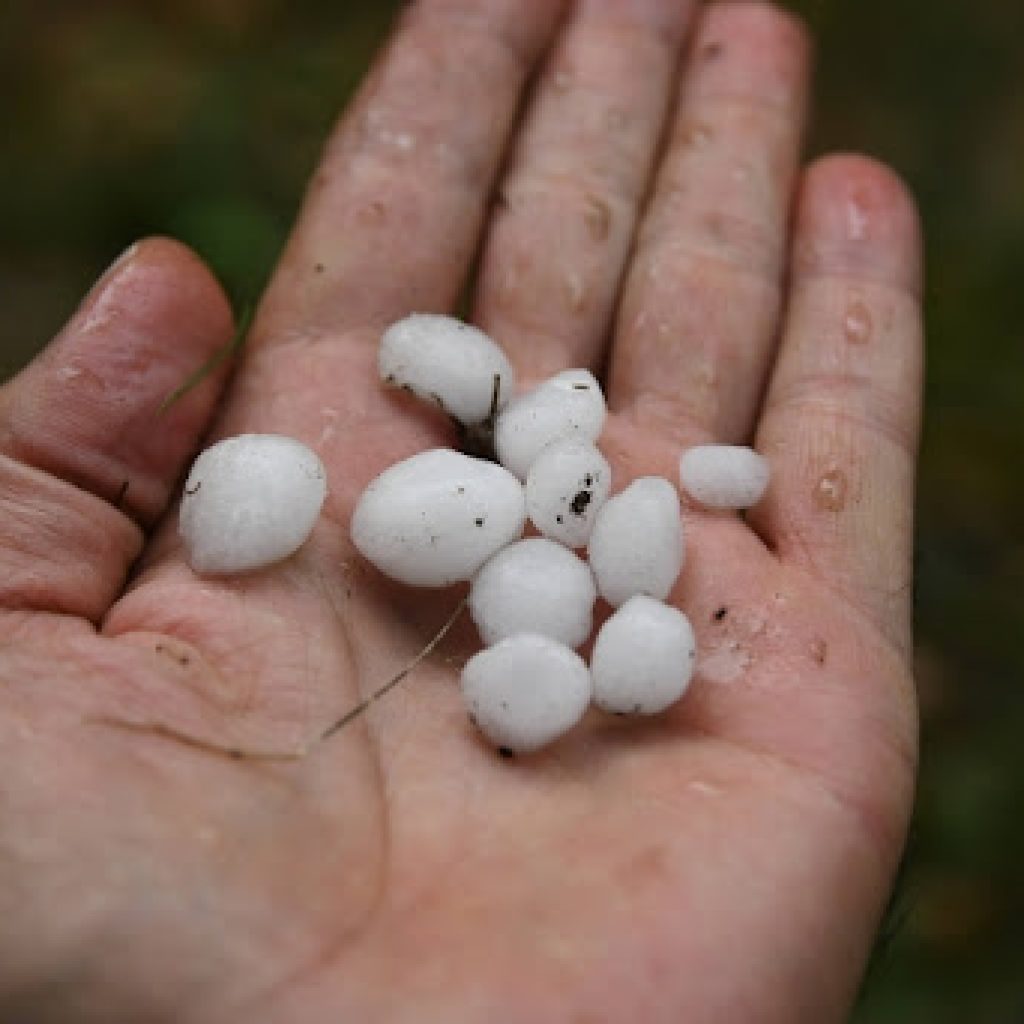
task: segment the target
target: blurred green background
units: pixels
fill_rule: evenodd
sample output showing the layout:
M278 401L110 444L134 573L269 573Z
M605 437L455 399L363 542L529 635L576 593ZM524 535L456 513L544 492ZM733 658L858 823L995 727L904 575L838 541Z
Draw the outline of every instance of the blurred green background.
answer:
M811 149L859 149L883 157L903 173L920 199L928 236L928 406L919 499L917 609L918 673L925 723L921 791L905 873L855 1017L858 1024L1021 1024L1024 1020L1024 406L1024 4L1016 0L807 0L792 3L816 29L819 42L819 84ZM273 264L327 128L381 39L396 4L263 0L38 0L0 3L0 380L15 370L58 328L94 277L132 239L154 232L176 235L204 254L240 305L253 301Z

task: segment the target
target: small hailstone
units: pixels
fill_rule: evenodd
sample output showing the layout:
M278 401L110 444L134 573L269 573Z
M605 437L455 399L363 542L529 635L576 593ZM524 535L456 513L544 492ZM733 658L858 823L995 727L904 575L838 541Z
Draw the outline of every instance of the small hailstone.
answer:
M587 564L562 545L542 538L530 538L512 544L495 554L481 569L472 582L469 599L470 612L485 644L489 646L517 633L534 633L550 637L572 648L580 646L589 637L592 627L592 610L597 594L592 572Z
M508 638L472 657L465 665L461 679L463 696L468 712L485 736L499 748L525 753L536 750L569 731L584 715L592 696L592 684L589 669L577 653L548 637L525 633Z
M351 537L357 549L384 574L412 586L439 587L469 579L494 552L520 537L525 523L525 499L522 484L501 466L448 449L435 449L419 453L387 469L369 484L356 505L351 522Z
M608 497L611 485L611 471L608 462L594 445L584 441L569 439L555 442L544 448L531 465L526 480L526 499L529 518L542 534L572 548L583 547L588 541L596 514Z
M667 480L657 477L644 477L637 480L619 494L609 499L598 512L588 547L589 557L601 595L613 606L618 606L636 594L645 594L660 600L667 597L679 574L683 561L684 547L679 498L675 489Z
M591 660L595 704L604 710L619 713L654 714L662 711L681 697L687 689L693 672L696 650L693 630L686 616L675 608L643 595L630 598L605 622L596 639Z
M722 445L704 445L687 449L680 458L680 480L683 487L691 496L706 506L714 508L747 508L757 503L765 492L769 478L769 466L765 458L749 447Z
M439 404L444 411L465 426L482 424L493 410L495 376L499 379L498 410L506 404L514 391L514 373L508 359L498 345L481 330L449 316L419 313L408 316L389 327L382 337L378 355L378 366L381 378L387 383L408 388L421 399Z
M560 372L531 391L513 400L498 417L495 426L495 447L500 463L524 481L532 464L545 446L557 440L569 438L590 442L596 441L602 430L606 414L606 404L598 381L588 370L572 369Z
M267 434L243 434L218 442L198 455L186 481L179 517L179 532L185 543L189 563L197 573L230 574L261 568L290 556L305 542L317 521L326 493L326 474L319 458L309 447L289 437Z

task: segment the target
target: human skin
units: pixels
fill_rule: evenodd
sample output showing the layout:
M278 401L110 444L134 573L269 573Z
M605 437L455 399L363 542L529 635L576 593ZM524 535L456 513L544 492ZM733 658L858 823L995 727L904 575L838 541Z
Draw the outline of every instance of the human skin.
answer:
M549 0L421 0L410 8L327 147L233 379L218 371L162 413L161 400L232 335L230 309L207 269L177 242L148 239L107 272L51 346L0 393L0 1019L35 1022L599 1022L822 1024L847 1017L904 843L916 765L916 713L910 669L910 554L921 369L919 234L913 202L892 172L865 157L832 155L801 168L809 43L795 19L755 1L698 7L683 0L584 0L568 11ZM700 658L690 693L667 714L641 723L591 713L573 733L541 754L506 762L477 737L459 701L458 671L476 644L466 618L400 687L322 743L323 731L415 655L448 617L461 594L402 589L384 579L351 548L347 527L356 496L381 469L417 450L456 442L449 424L376 383L375 343L385 325L412 310L451 310L479 251L472 319L500 340L526 382L570 365L603 368L611 414L602 442L620 488L639 474L674 476L681 447L706 441L753 442L773 466L767 498L746 516L685 508L689 558L672 597L694 621ZM242 578L198 578L185 563L175 524L178 481L201 440L248 431L288 433L314 446L328 467L330 496L310 542L289 561Z

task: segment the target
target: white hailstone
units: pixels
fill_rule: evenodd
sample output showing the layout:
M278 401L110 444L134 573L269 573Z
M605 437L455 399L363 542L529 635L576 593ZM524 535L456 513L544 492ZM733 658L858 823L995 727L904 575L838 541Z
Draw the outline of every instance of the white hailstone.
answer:
M567 732L581 720L591 700L592 684L589 669L577 653L548 637L532 634L517 634L477 654L466 663L461 676L462 693L468 711L476 724L489 740L504 750L527 753L536 750Z
M522 484L501 466L448 449L436 449L422 452L390 467L369 484L356 505L351 522L351 537L357 549L382 572L395 579L414 586L439 587L469 579L494 552L520 537L525 523L525 499Z
M618 713L655 714L662 711L680 698L688 687L693 671L696 652L694 633L687 617L675 608L645 596L635 596L622 605L603 625L596 639L591 660L595 704L604 710Z
M505 547L491 558L473 579L469 597L470 613L485 644L489 646L517 633L533 633L551 637L573 649L586 641L592 630L592 610L597 594L592 572L587 564L562 545L542 538L530 538Z
M220 441L199 454L186 480L179 516L179 531L185 543L188 561L196 572L211 574L230 574L261 568L290 556L305 542L314 527L326 494L326 473L317 453L293 438L268 434L244 434Z
M606 417L606 404L598 381L588 370L573 369L560 372L531 391L513 400L498 417L495 426L495 447L500 463L524 481L532 463L546 446L557 440L569 438L593 442L599 437Z
M691 496L706 506L714 508L747 508L757 503L765 492L769 479L769 465L765 458L749 447L724 445L704 445L687 449L680 458L680 480L683 487Z
M585 546L590 536L596 513L608 498L611 485L611 468L601 452L592 443L569 439L555 442L544 448L531 465L526 480L526 499L529 518L542 534L572 548Z
M383 334L378 354L378 366L381 378L387 383L406 388L423 400L436 403L449 415L467 427L484 422L492 411L495 377L499 379L498 410L506 404L514 391L514 374L511 364L499 346L481 330L449 316L419 313L408 316L389 327Z
M637 480L619 494L609 499L598 512L587 549L600 594L613 606L618 606L637 593L660 599L667 597L680 572L684 553L683 534L679 498L675 489L667 480L657 477L644 477Z

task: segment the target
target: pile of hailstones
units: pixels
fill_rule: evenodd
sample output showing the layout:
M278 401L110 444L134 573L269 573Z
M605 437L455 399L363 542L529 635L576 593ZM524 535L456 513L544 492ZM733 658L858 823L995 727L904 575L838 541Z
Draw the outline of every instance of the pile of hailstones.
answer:
M410 586L434 588L469 582L469 610L486 648L466 662L460 683L468 712L481 731L505 753L534 751L573 728L592 702L609 713L649 715L663 711L683 695L692 675L696 653L693 630L685 614L665 602L683 566L684 542L679 496L674 485L662 477L640 477L613 497L610 465L596 445L606 418L605 400L595 376L583 369L568 369L516 398L513 369L501 348L483 332L450 317L416 313L391 326L383 335L378 360L382 380L440 407L458 424L465 439L492 446L497 462L445 448L425 451L388 468L369 484L354 510L350 534L356 549L384 574ZM227 574L260 568L293 554L311 533L327 491L324 469L315 453L294 439L273 435L243 435L222 441L200 454L186 482L179 523L192 567L200 573ZM711 508L743 508L758 502L768 482L768 466L749 448L708 444L686 450L680 458L680 483L693 498ZM599 595L614 609L594 638L589 668L578 652L593 632L593 609ZM528 518L539 535L523 539Z

